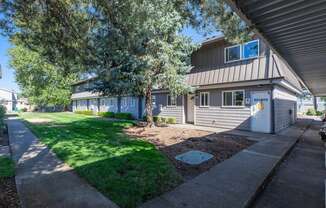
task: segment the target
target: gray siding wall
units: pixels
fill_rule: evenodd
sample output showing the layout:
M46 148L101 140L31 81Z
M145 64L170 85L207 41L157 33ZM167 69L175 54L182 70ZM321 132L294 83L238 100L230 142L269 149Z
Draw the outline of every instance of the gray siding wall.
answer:
M225 67L230 66L234 66L251 63L254 59L251 60L241 61L230 63L224 63L224 48L230 46L235 44L232 44L225 42L227 41L222 40L221 41L215 42L205 45L201 46L197 51L192 54L192 65L195 67L192 69L192 73L197 72L205 71L213 69ZM264 56L265 54L266 49L266 45L261 41L259 42L260 46L260 56Z
M297 99L296 95L285 89L281 87L275 86L275 88L273 92L274 104L274 114L275 132L278 132L283 129L288 127L294 123L296 119L297 110Z
M176 118L177 123L183 123L184 121L184 113L183 96L178 96L177 101L177 105L175 106L167 106L167 97L168 93L158 93L153 95L155 98L154 104L153 107L153 115L157 116L168 117L172 117Z
M251 91L271 90L271 86L253 86L255 87L233 88L221 89L205 90L201 90L197 92L198 96L200 92L210 92L210 100L209 107L199 107L199 95L196 99L195 114L195 124L197 125L224 128L233 129L235 128L245 130L251 130L251 107L250 102L243 107L236 108L232 107L222 107L222 92L229 90L245 90L245 99L251 99Z

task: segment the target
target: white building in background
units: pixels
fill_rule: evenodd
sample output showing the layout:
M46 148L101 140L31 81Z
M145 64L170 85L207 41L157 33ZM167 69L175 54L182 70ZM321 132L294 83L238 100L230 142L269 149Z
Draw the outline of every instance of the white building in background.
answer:
M14 111L26 109L27 111L31 110L31 107L27 99L28 98L19 98L19 100L17 94L15 91L6 89L0 89L0 105L2 105L6 107L7 112L14 112Z
M13 92L15 91L4 89L0 89L0 104L6 107L7 112L12 112L16 110L17 106L17 93Z
M298 111L299 113L303 113L307 112L308 109L314 108L313 97L311 96L305 96L307 97L302 97L298 98L297 103ZM326 103L324 99L321 99L321 97L317 97L316 99L317 103L317 110L320 111L326 111Z

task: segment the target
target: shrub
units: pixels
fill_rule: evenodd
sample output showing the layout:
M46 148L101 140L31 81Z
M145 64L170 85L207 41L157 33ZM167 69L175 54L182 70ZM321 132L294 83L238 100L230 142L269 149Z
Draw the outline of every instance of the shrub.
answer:
M4 117L6 113L6 107L2 105L0 105L0 136L3 132L4 128Z
M93 111L89 110L78 110L74 112L77 114L90 115L94 115Z
M153 119L154 122L157 123L162 123L166 124L164 123L171 124L176 124L176 118L172 117L168 117L154 116Z
M0 105L0 119L3 119L6 113L6 107L2 105Z
M306 113L306 115L308 115L312 116L316 115L316 111L312 108L309 108Z
M157 116L153 116L153 120L154 122L158 122L158 121L160 117ZM146 116L145 119L146 121Z
M0 179L9 177L13 177L15 174L15 164L10 158L6 157L2 157L4 156L0 157Z
M115 113L113 112L98 112L97 115L103 117L114 118L115 117Z
M167 123L170 124L176 124L176 118L172 117L168 117L170 118L167 118Z
M114 117L118 119L132 120L133 118L132 114L130 113L115 113L115 116Z
M314 115L318 116L322 116L324 113L321 111L316 111L316 114Z

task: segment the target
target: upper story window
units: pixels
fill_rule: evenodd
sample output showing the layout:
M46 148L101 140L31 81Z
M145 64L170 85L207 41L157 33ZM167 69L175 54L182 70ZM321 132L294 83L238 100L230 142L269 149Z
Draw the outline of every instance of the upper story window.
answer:
M167 95L167 106L176 106L177 102L175 101L177 100L176 97L177 96Z
M233 91L224 91L223 94L223 106L234 107L239 107L244 106L244 90L237 90Z
M241 45L235 45L237 46L233 46L225 48L225 61L226 63L240 60L241 58Z
M208 107L209 105L209 92L201 92L200 95L200 107Z
M244 44L243 45L243 59L246 59L258 57L259 53L259 40L254 40L249 42L248 42Z
M255 58L259 56L259 40L255 40L239 45L232 46L225 48L224 55L225 59L225 63L235 62L236 61L248 59Z

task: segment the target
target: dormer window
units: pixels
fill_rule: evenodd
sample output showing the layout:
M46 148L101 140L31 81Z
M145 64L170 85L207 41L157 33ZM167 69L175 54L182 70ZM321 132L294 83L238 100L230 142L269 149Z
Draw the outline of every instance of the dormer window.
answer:
M225 59L225 63L228 63L243 60L255 58L259 56L259 40L255 40L239 45L232 46L225 48L224 55Z

